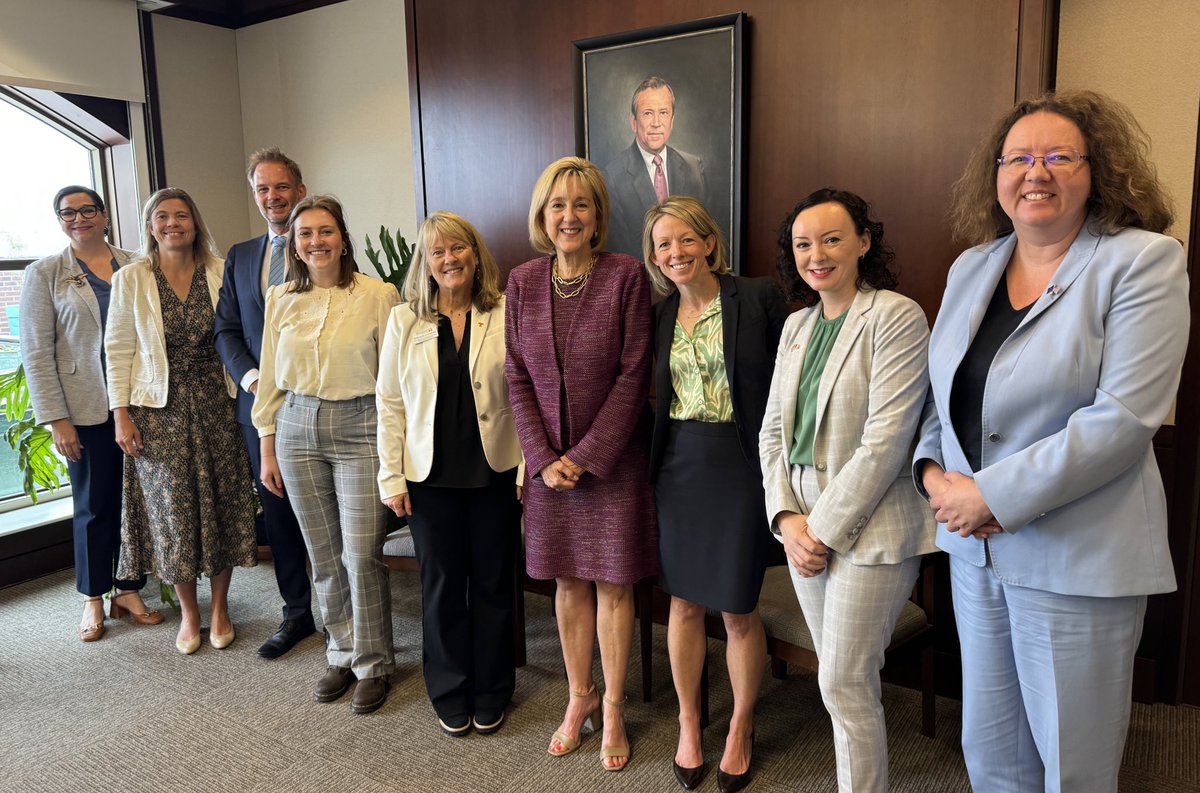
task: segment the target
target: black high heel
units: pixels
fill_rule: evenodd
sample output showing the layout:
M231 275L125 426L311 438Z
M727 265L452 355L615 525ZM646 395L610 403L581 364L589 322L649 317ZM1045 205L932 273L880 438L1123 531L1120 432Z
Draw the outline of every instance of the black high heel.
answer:
M683 789L688 790L694 790L700 785L705 775L706 769L706 764L702 763L696 767L686 768L673 761L673 766L675 777Z
M721 793L735 793L742 790L750 784L751 780L751 769L755 738L755 734L752 730L751 739L751 761L748 763L746 772L739 774L730 774L725 772L718 767L718 788Z

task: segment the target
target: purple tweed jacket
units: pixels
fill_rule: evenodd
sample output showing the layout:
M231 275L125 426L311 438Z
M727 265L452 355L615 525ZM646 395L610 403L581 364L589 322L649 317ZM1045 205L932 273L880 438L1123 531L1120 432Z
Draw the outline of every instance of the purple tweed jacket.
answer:
M551 258L544 257L521 264L510 273L507 285L506 342L506 373L514 418L530 479L563 454L599 478L610 476L621 457L647 404L652 365L650 283L641 263L626 254L600 255L583 295L568 336L568 352L561 371L556 356L551 304ZM563 410L567 411L572 437L562 438Z

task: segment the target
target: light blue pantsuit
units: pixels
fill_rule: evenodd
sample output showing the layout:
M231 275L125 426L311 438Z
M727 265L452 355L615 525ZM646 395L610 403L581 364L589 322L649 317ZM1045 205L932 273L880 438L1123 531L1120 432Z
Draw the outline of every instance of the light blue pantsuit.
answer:
M1133 660L1141 636L1146 596L1106 597L1069 596L1003 583L990 567L978 567L952 557L951 582L962 652L964 687L963 742L965 757L974 789L991 793L1085 793L1114 793L1130 714Z
M1176 585L1167 536L1167 504L1151 441L1175 398L1190 322L1185 258L1181 245L1170 237L1131 227L1103 234L1089 217L1029 312L996 352L988 370L983 400L980 467L973 472L951 418L953 382L1016 248L1015 234L964 252L952 268L929 346L930 393L914 458L914 478L919 489L926 460L971 477L1002 531L983 540L938 529L938 545L952 555L953 594L963 656L963 749L972 785L977 791L1041 791L1087 793L1115 791L1130 709L1133 667L1147 595L1172 591Z

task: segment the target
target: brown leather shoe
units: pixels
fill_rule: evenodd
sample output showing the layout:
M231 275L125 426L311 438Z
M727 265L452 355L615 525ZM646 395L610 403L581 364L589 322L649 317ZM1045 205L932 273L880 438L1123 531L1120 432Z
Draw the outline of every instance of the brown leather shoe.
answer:
M104 620L102 606L101 607L101 615L99 623L89 624L80 624L78 631L79 637L81 641L87 643L96 641L102 638L105 632ZM103 601L101 597L89 597L84 599L84 603L91 603Z
M314 691L314 699L319 702L332 702L343 696L354 681L355 677L350 669L330 666L318 681Z
M129 615L135 623L141 625L157 625L162 623L165 618L159 611L147 609L141 599L138 591L127 591L112 595L110 602L110 617L117 619ZM120 602L124 599L125 603Z
M381 707L386 701L388 690L388 685L386 677L373 677L358 681L351 703L351 711L357 714L364 714L373 712Z

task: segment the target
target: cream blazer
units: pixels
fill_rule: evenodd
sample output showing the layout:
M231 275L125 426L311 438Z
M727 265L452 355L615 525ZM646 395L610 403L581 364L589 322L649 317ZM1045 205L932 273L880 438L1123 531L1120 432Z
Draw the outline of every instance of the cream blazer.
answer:
M831 351L819 383L813 452L820 495L807 516L811 533L853 564L897 564L905 559L935 551L935 523L927 503L913 487L908 466L928 386L926 354L929 334L926 316L915 302L894 292L867 290L858 292ZM793 442L798 389L804 357L821 308L820 304L792 315L784 326L760 437L767 514L773 527L780 511L803 512L791 487L789 453Z
M113 410L121 407L136 406L159 408L166 406L169 374L161 307L155 276L147 259L138 258L113 273L109 315L104 342L107 363L109 408ZM215 311L224 270L220 258L208 261L205 272L209 294ZM236 398L236 387L226 371L225 378L229 398Z
M432 466L434 450L434 424L438 377L438 324L419 318L408 304L402 304L391 311L384 338L376 391L378 419L379 487L382 500L408 492L407 481L421 482L427 478ZM505 375L504 298L489 312L472 311L469 358L480 437L487 462L495 472L517 467L516 486L524 480L524 465L510 403Z

